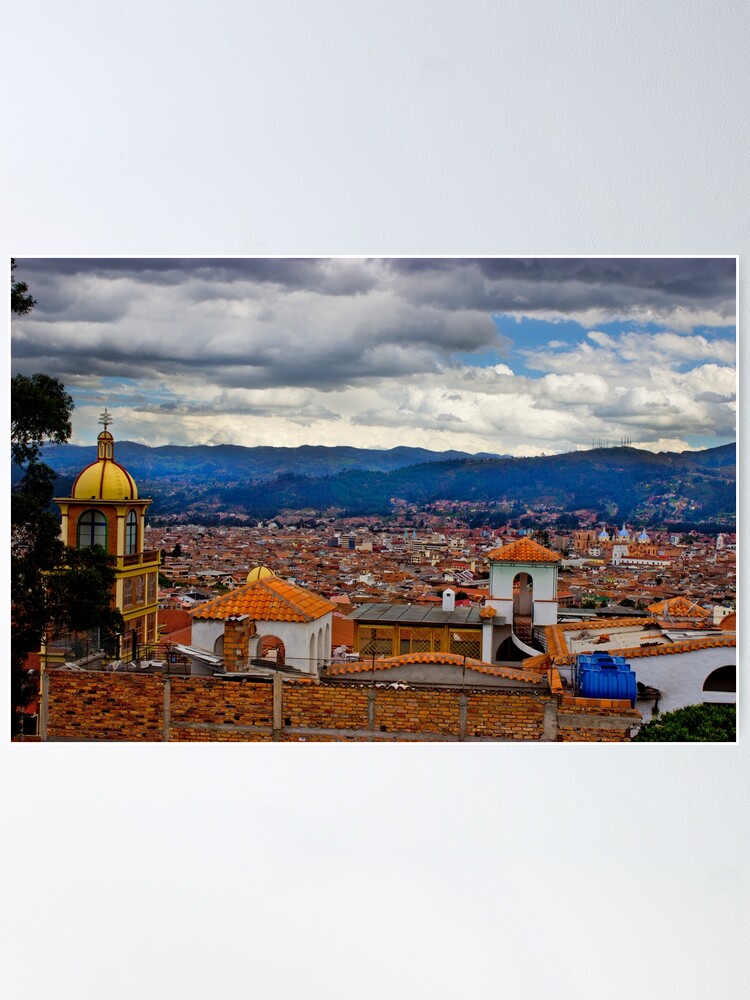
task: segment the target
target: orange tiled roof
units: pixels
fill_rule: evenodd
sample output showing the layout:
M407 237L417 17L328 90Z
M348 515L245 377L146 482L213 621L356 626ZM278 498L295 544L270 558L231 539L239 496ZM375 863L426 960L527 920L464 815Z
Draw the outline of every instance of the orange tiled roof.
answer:
M668 615L671 617L707 617L711 614L698 604L698 603L682 596L678 596L649 606L648 610L655 614L664 615Z
M646 617L642 618L628 617L609 619L596 617L576 621L561 623L554 626L547 626L556 628L562 631L571 631L595 628L606 628L632 626L645 626L654 624L653 619Z
M534 669L528 670L505 667L470 658L465 658L460 654L435 652L418 652L375 660L374 667L378 670L386 670L403 665L426 664L463 666L480 673L531 683L539 683L546 675L546 670ZM372 661L358 661L351 663L331 665L328 669L329 675L372 672L373 666Z
M719 628L724 631L736 631L736 612L732 612L721 620L719 624Z
M27 670L39 670L41 666L41 657L39 652L33 652L28 654L24 662L24 668Z
M674 654L689 652L704 648L719 647L730 647L736 645L736 638L733 634L725 636L709 636L672 643L663 644L655 646L640 646L609 650L609 652L622 656L627 659L648 656Z
M341 645L350 647L353 646L354 640L355 625L354 620L335 613L332 618L331 639L331 645L333 649Z
M609 648L608 653L622 656L626 659L648 656L685 653L705 648L736 645L736 636L732 634L724 636L714 635L691 639L679 642L665 643L653 646L644 646ZM576 661L576 655L570 653L562 630L570 630L572 626L580 628L593 623L587 623L570 623L547 626L545 632L549 655L553 664L558 665L570 664ZM610 627L615 624L652 624L650 619L623 619L607 623ZM530 661L526 660L523 665L528 666Z
M492 561L529 563L527 562L546 563L551 563L560 561L562 555L549 549L530 539L523 538L491 551L487 558Z
M551 664L549 653L543 653L524 659L522 662L524 669L528 670L533 669L548 669Z
M192 625L192 621L188 612L183 609L160 609L158 614L159 634L160 639L166 639L171 637L173 633L183 630L187 627Z
M257 579L226 594L202 604L192 612L192 617L203 619L225 619L235 615L247 615L256 621L288 621L307 622L315 620L334 610L336 606L320 596L274 576L269 576Z

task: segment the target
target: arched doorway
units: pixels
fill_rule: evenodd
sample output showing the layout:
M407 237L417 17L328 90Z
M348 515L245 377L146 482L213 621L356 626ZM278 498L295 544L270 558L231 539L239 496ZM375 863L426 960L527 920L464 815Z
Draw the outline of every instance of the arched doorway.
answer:
M529 573L522 571L515 575L513 582L513 632L525 643L530 643L532 635L533 619L533 579Z
M513 642L513 638L509 635L500 645L496 652L495 661L500 662L520 662L527 657L528 654L524 652Z
M285 648L284 643L279 637L272 635L264 635L261 640L260 650L262 659L273 660L280 666L285 665Z
M736 665L725 665L714 670L708 675L703 684L703 703L729 703L734 704L736 700Z

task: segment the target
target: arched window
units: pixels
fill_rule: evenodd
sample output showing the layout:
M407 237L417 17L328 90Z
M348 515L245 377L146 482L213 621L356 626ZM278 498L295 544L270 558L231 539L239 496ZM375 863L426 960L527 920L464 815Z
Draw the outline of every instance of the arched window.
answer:
M107 548L107 522L103 513L99 510L91 509L84 512L77 521L77 548L89 547L93 545L97 545Z
M138 530L137 515L134 510L130 510L127 515L125 529L125 554L133 554L137 552L138 548Z

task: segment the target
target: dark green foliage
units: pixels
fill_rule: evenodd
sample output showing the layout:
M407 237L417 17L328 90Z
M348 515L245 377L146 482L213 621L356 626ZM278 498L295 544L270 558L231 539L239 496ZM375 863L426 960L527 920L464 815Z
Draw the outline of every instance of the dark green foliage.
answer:
M702 704L684 707L656 717L642 727L634 738L635 742L736 742L736 710L734 705L718 705Z
M13 462L20 466L37 461L41 452L42 444L46 441L57 444L67 441L71 433L70 414L74 405L71 397L59 381L45 374L38 373L30 376L18 374L12 379L11 404L11 453Z
M112 557L97 547L73 551L66 548L59 537L59 520L52 508L55 479L54 471L38 460L44 442L64 442L70 434L70 415L74 403L59 381L41 373L29 377L17 375L11 383L12 455L16 471L11 492L11 699L13 732L19 724L18 710L29 702L38 682L25 668L26 656L38 650L46 635L100 628L104 639L122 630L122 617L111 605L111 588L115 578Z
M28 313L36 303L32 296L28 292L28 287L25 282L14 280L12 276L16 266L16 261L12 257L11 262L11 313L14 315L24 315Z

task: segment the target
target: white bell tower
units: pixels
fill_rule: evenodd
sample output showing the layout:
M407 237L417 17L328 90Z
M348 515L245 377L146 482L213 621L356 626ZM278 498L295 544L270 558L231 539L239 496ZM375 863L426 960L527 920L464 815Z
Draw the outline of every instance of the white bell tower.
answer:
M557 585L559 554L525 537L489 553L490 567L489 596L485 604L495 608L497 615L512 625L513 634L523 641L529 642L534 627L557 624Z

